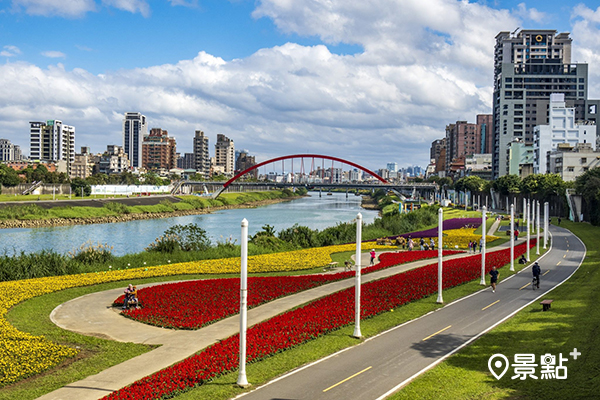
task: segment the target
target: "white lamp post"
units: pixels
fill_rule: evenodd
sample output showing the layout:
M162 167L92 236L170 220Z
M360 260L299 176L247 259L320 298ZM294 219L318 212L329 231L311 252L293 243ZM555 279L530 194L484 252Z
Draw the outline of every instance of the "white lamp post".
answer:
M514 266L514 204L511 204L510 207L510 271L515 271Z
M526 224L527 236L526 245L527 261L531 260L530 259L530 247L529 249L530 243L530 231L531 207L531 203L527 200L526 209L527 220Z
M361 253L362 231L362 214L358 212L356 220L357 225L356 230L356 260L355 265L356 269L355 276L355 327L353 337L357 338L361 338L362 336L360 328L360 307L361 285Z
M238 386L243 387L249 386L246 375L246 341L247 319L247 261L248 255L247 251L248 247L248 221L244 218L241 223L241 271L240 294L240 322L239 369L239 373L237 383Z
M482 236L481 259L481 279L480 283L481 285L485 285L486 284L485 279L485 256L486 234L486 207L482 207Z
M536 250L536 255L540 255L540 205L539 201L536 201L536 215L537 213L536 220L537 225L536 234L537 243Z
M544 206L544 247L542 248L546 249L547 247L548 237L548 233L549 225L548 227L549 215L549 203L545 201Z
M443 215L443 209L440 207L438 211L438 294L437 303L442 304L443 300L442 292L443 288L442 261L442 256L443 252L442 247Z

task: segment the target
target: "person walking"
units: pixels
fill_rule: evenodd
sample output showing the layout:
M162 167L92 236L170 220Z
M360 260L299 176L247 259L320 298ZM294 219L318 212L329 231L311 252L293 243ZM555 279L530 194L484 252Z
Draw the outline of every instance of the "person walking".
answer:
M373 266L374 264L375 259L376 257L376 253L374 249L373 248L370 252L370 265Z
M558 217L558 224L559 226L561 222L561 218L559 217Z
M491 279L490 281L492 289L492 292L495 293L496 287L497 282L499 274L499 270L498 272L495 266L494 266L490 272Z
M414 243L411 237L409 237L408 242L408 250L411 251L413 250L414 244Z
M431 250L435 250L435 243L433 238L430 238L430 248Z
M420 250L423 251L424 249L425 242L423 238L420 238Z
M535 282L531 284L535 284L537 289L539 289L540 283L540 279L541 269L537 261L533 264L532 271L533 277L535 281Z
M483 235L481 239L480 237L479 246L479 252L481 253L483 245Z

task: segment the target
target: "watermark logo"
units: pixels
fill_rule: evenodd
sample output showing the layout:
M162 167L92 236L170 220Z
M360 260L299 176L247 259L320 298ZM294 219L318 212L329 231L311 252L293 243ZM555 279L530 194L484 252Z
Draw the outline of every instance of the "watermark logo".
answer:
M528 378L535 379L554 379L563 380L567 379L567 367L563 364L570 360L561 353L557 356L547 353L541 356L539 364L536 363L536 358L535 354L514 354L514 363L510 364L508 358L502 354L498 353L491 356L488 361L488 367L493 376L499 381L512 366L513 370L513 374L510 379L517 379L524 380ZM574 348L570 354L575 361L582 354ZM538 365L540 368L538 377L537 369Z

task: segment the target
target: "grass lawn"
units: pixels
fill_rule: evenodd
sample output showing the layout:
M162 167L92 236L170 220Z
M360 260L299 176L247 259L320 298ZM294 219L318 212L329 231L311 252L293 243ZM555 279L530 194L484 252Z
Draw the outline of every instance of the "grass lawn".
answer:
M599 398L600 378L600 311L598 307L600 280L600 257L597 238L600 233L600 228L586 224L564 221L561 226L571 230L587 245L587 255L579 270L566 282L551 293L555 303L550 312L542 313L537 303L528 307L469 346L418 378L391 398L395 400L408 399L496 399L500 398L521 399L586 399ZM556 356L560 353L570 360L565 363L568 369L568 380L512 380L506 374L500 381L493 377L488 370L488 358L495 353L502 353L512 362L516 353L534 353L539 364L539 356L549 353ZM569 354L576 347L582 355L576 360Z

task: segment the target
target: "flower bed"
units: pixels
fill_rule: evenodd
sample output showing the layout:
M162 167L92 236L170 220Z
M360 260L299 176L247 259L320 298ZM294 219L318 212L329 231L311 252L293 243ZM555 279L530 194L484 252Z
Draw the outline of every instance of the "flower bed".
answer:
M66 358L76 355L78 350L53 343L42 336L36 336L21 332L14 327L4 318L11 307L27 299L70 288L127 280L133 280L156 277L186 274L225 273L240 273L240 258L217 259L121 270L40 278L16 281L0 282L0 385L5 385L41 372L56 365ZM325 265L331 261L330 255L334 253L355 250L355 244L341 245L249 257L249 272L266 272L309 269ZM364 243L362 248L390 248L383 246L379 247L369 243Z
M251 363L298 345L349 324L354 321L354 288L350 288L317 300L297 309L286 312L250 328L247 332L247 362ZM239 339L238 335L234 335L181 362L140 380L103 398L105 400L128 399L157 399L169 397L176 393L199 385L223 373L234 370L238 367ZM437 292L437 264L432 264L424 267L362 285L361 318L367 318ZM481 255L474 256L444 262L444 288L455 286L480 277ZM488 254L486 272L490 271L492 266L501 267L509 262L510 248ZM525 243L515 247L515 257L525 252Z
M239 312L239 300L240 282L239 278L223 278L158 285L138 290L138 296L143 308L126 310L123 314L135 320L157 326L182 329L196 329ZM335 281L355 276L353 271L330 274L295 276L263 277L248 277L248 307L255 307L271 300ZM363 274L372 272L400 264L430 258L437 257L437 251L412 251L414 252L385 253L380 256L380 264L362 269ZM124 296L122 295L113 302L117 306L122 305ZM460 252L444 250L443 255L455 254Z
M443 221L443 232L450 230L465 228L478 228L481 224L481 218L454 218L452 219L448 219ZM410 237L415 238L428 238L432 237L436 239L438 235L438 227L437 227L426 230L420 231L407 233L396 236L406 238Z

